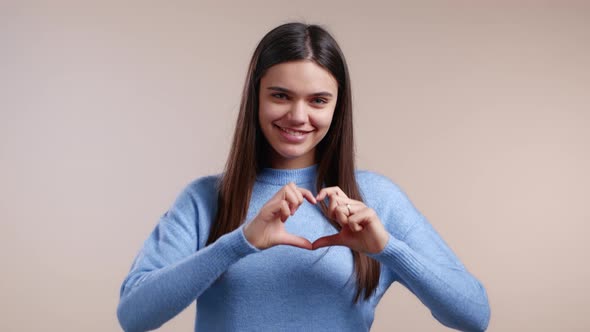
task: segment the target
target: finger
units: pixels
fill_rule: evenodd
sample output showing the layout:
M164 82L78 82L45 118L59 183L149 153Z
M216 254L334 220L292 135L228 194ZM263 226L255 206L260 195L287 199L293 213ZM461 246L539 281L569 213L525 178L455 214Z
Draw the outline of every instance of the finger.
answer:
M346 197L347 199L347 195L337 186L332 186L334 187L328 187L321 189L316 198L318 201L322 200L326 198L326 196L331 195Z
M339 233L338 233L336 234L335 234L319 238L315 241L312 244L312 246L313 250L324 247L338 245L344 245L342 241L342 239Z
M304 188L297 187L298 191L302 194L303 197L313 204L317 204L317 201L312 192Z
M347 218L349 227L351 231L356 232L362 231L364 228L363 224L370 215L370 209L363 205L346 204L345 207L349 213Z
M338 198L332 195L331 194L328 207L329 215L331 219L335 219L336 217L336 211L339 204Z
M285 200L281 200L277 205L275 209L275 214L279 217L282 222L284 222L288 219L291 214L291 212L288 204Z
M366 223L374 221L377 217L377 216L374 210L368 207L365 207L360 210L356 212L348 218L350 224L351 223L358 224L362 226L362 224L366 224Z
M287 233L281 233L278 237L279 244L289 245L305 249L311 250L313 249L312 244L310 241L304 238Z
M288 203L290 211L291 211L291 215L293 215L297 209L299 205L299 200L296 193L295 192L291 187L292 186L286 185L283 190L285 191L285 201Z
M347 199L347 203L351 205L352 206L356 206L358 210L358 207L362 207L365 206L365 202L356 200L349 198Z
M350 201L351 201L347 196L343 195L339 195L335 192L327 192L329 193L325 194L323 199L327 198L331 201L338 201L336 202L341 203L343 202L347 203Z
M283 187L278 191L277 191L275 195L270 199L273 200L277 202L279 202L286 199L286 191L285 187Z
M298 202L298 206L299 206L303 203L304 199L302 194L298 189L298 188L295 183L291 182L291 187L293 191L297 197Z
M351 204L339 204L336 208L337 211L347 217L348 217L353 214L352 209L353 209Z
M365 206L363 202L355 201L356 200L347 199L346 201L341 203L339 206L344 212L345 210L345 214L349 217L357 213L367 207Z
M334 193L334 187L328 187L321 189L316 198L319 201L324 200L330 193Z
M363 230L370 223L375 221L379 222L379 218L374 210L366 206L348 218L349 225L350 229L354 232L359 232Z
M334 219L343 227L349 223L348 220L347 210L346 206L340 205L342 206L337 206L337 207L334 214Z
M351 231L356 232L362 231L364 229L363 224L359 223L365 219L360 218L359 220L359 213L360 211L364 211L365 210L361 208L360 210L357 208L359 205L346 204L341 206L342 209L346 209L348 225Z
M351 231L356 232L362 231L364 228L363 226L358 223L353 222L349 222L349 224L348 225L351 230Z
M325 198L327 194L326 190L324 187L323 190L322 188L318 194L317 193L316 200L320 201L324 199L325 199Z

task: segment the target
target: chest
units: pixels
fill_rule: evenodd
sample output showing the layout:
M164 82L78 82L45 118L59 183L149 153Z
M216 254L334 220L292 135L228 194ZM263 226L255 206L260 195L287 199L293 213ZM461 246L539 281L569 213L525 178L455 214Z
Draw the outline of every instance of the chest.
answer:
M330 298L339 302L351 303L356 285L352 253L349 248L338 246L323 248L313 251L285 245L279 245L245 257L234 264L212 285L212 290L222 293L224 297L244 299L275 298L297 300L304 297L307 303L315 297L326 299ZM316 206L304 202L295 214L285 222L285 228L289 233L306 238L312 242L320 237L336 233L335 229Z

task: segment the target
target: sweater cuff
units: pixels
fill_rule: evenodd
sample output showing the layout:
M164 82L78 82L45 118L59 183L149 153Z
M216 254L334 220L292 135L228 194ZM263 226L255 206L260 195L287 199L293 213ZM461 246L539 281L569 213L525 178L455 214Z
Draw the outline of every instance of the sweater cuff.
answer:
M244 223L238 228L240 236L239 247L235 249L243 253L246 255L253 253L260 252L261 250L257 248L250 243L245 236L244 232L244 228L246 224Z
M400 276L409 277L413 279L417 278L422 274L424 267L414 251L404 242L396 238L391 233L389 239L385 247L381 252L374 254L366 254L370 257L387 266Z
M248 242L244 234L243 229L246 224L241 224L238 228L231 232L226 234L219 239L221 243L225 244L233 256L238 259L246 256L253 253L261 251Z

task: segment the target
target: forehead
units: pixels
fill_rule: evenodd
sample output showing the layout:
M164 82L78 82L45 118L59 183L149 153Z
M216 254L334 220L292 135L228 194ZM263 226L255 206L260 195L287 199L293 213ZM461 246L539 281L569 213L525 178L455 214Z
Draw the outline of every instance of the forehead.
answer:
M278 86L293 91L298 94L311 94L322 91L330 92L335 95L337 92L337 82L330 72L312 61L306 60L287 62L275 65L269 68L261 80L261 85L262 89L272 86Z

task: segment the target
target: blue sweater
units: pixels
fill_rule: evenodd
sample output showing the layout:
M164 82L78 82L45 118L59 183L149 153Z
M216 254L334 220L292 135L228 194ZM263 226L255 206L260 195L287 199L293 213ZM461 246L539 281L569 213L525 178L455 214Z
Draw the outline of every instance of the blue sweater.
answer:
M356 283L350 249L338 245L313 251L282 245L260 251L247 242L243 232L243 226L221 237L210 246L205 245L216 212L218 175L200 178L187 185L144 243L120 289L120 301L117 312L120 325L127 331L144 331L158 328L197 300L195 331L368 331L372 325L375 307L390 285L397 281L404 285L428 307L435 318L446 326L465 331L482 331L487 328L490 312L486 291L480 282L468 271L399 187L387 178L372 172L358 171L356 177L365 203L375 210L391 236L384 250L370 256L382 263L381 276L376 292L369 300L353 303ZM283 186L291 181L315 193L316 165L307 168L291 170L265 169L258 176L254 186L246 221L250 221L264 204ZM323 215L318 207L305 201L285 225L288 232L313 240L337 232Z

